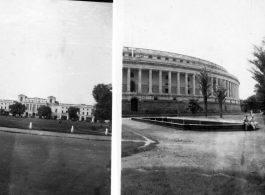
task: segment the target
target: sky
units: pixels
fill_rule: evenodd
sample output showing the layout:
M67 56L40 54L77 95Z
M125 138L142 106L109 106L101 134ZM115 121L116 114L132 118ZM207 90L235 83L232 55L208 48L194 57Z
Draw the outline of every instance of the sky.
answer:
M61 103L86 104L91 105L95 103L92 94L93 87L100 83L110 84L112 80L111 72L112 68L112 4L108 3L87 2L75 1L47 0L24 0L22 1L10 0L1 2L0 11L0 65L1 69L0 84L0 99L4 99L17 100L17 95L22 94L31 97L47 98L49 96L55 96L57 101Z
M265 0L201 0L197 1L193 0L169 0L165 1L157 0L127 0L123 1L124 11L123 23L124 33L123 38L124 46L157 50L183 54L203 59L217 64L222 66L230 73L234 75L239 79L240 85L239 89L240 99L245 99L254 94L254 85L257 83L252 79L252 75L249 71L251 64L247 61L253 59L254 45L261 46L262 39L265 37Z

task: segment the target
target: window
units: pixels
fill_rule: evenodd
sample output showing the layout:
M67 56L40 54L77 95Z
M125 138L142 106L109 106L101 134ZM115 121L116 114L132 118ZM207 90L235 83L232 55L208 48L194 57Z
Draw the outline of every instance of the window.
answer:
M148 58L152 58L152 55L149 55Z
M168 93L168 88L166 88L165 91L165 93Z
M158 100L158 97L156 96L154 96L154 100Z
M132 55L130 52L129 54L130 58Z
M57 109L55 109L55 112L57 112Z
M134 73L132 71L131 73L131 77L134 77Z
M189 61L186 62L189 63Z
M20 97L20 101L23 101L23 97Z
M166 56L165 60L169 60Z
M190 90L188 90L188 94L190 94Z
M52 103L52 99L50 99L50 103Z
M68 113L68 111L65 112Z
M161 59L161 57L159 56L157 56L157 59Z
M168 84L169 83L165 83L166 87Z
M62 112L63 113L64 113L63 109Z
M180 62L183 62L183 60L180 60Z
M176 97L173 97L173 100L176 100Z
M189 83L190 79L188 76L188 81Z
M176 61L175 57L174 59L173 57L173 61Z
M83 114L84 116L84 112L82 112Z
M87 114L88 116L88 111Z
M165 78L166 79L168 80L168 75L166 75Z

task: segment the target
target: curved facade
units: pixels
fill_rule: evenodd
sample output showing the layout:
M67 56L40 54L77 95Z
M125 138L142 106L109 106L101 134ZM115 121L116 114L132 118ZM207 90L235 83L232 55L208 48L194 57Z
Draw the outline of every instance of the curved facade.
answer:
M165 113L174 113L174 110L178 109L184 111L187 103L189 99L194 98L199 99L202 103L202 96L195 78L196 74L198 74L206 67L210 74L213 85L212 90L217 86L217 84L223 83L227 89L227 96L223 111L231 112L240 111L239 100L239 87L240 83L237 78L222 67L211 62L197 58L184 55L160 51L145 49L135 48L123 47L123 77L122 86L123 114L138 113L151 113L159 110ZM216 100L213 95L208 99L209 103L209 111L215 112L219 110Z

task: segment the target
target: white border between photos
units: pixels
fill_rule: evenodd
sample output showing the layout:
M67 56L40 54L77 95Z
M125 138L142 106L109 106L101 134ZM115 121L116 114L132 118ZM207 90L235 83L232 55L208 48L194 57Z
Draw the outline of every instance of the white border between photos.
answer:
M112 74L113 92L112 115L112 144L111 152L112 150L111 157L111 195L119 195L121 192L121 110L122 88L122 55L123 33L123 28L122 24L123 18L123 6L122 0L114 0L113 5L113 28L112 35L113 39L112 46L113 50L112 51Z

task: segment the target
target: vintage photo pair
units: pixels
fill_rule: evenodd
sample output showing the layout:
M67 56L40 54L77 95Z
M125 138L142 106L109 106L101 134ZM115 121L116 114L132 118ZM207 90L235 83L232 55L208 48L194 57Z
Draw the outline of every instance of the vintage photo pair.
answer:
M97 195L120 194L124 195L141 194L250 194L261 195L265 193L264 117L265 106L264 37L265 27L261 25L265 18L264 13L265 3L261 1L204 1L171 0L164 2L157 0L118 0L112 3L95 1L64 1L26 0L19 3L12 1L4 1L0 7L1 30L0 59L2 73L0 79L1 96L0 101L0 194L48 194L93 194Z

